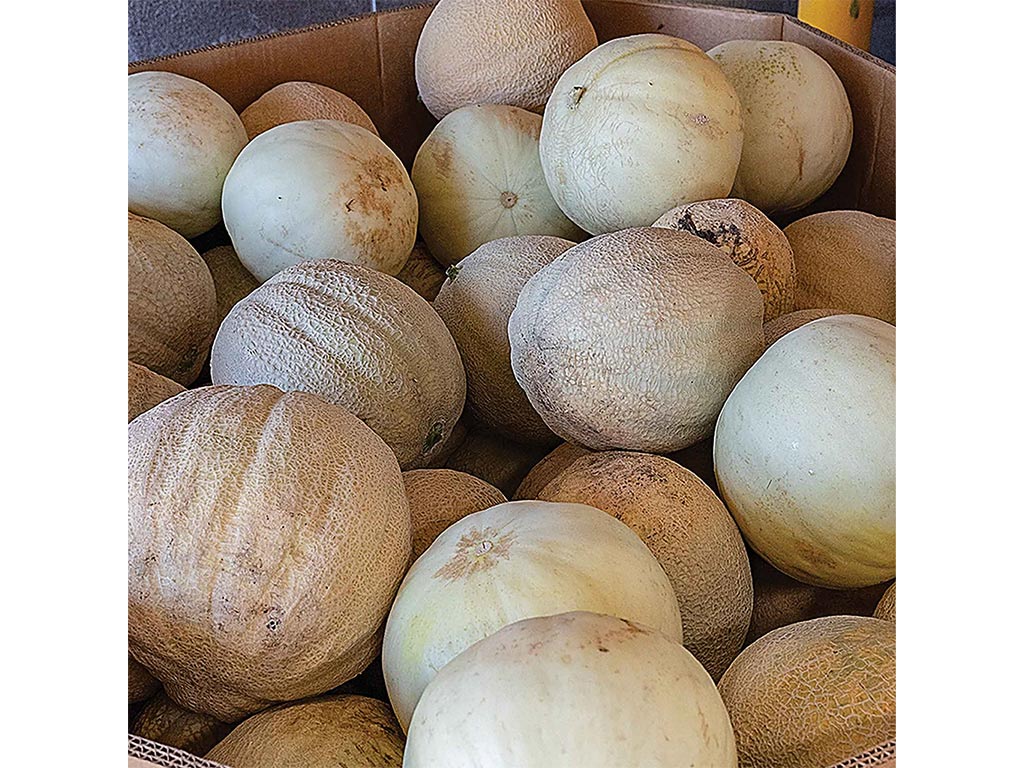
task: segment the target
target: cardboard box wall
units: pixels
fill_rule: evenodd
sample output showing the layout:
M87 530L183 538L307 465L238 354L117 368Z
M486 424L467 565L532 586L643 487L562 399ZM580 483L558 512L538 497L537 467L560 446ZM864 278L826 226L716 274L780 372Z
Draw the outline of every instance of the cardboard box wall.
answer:
M419 100L414 77L414 54L419 35L432 6L424 5L361 16L299 30L221 45L129 65L129 71L165 70L193 78L210 86L240 111L274 85L291 80L307 80L330 86L354 98L372 118L383 139L409 167L420 145L436 122ZM805 45L826 59L841 78L850 100L854 118L854 140L846 168L830 191L805 210L781 220L780 224L819 210L856 209L895 219L895 67L785 15L710 6L648 0L582 0L600 41L633 34L655 32L686 38L705 50L732 39L788 40ZM218 765L137 737L129 737L129 752L135 766L153 765L195 768ZM842 768L895 767L895 741L840 763Z

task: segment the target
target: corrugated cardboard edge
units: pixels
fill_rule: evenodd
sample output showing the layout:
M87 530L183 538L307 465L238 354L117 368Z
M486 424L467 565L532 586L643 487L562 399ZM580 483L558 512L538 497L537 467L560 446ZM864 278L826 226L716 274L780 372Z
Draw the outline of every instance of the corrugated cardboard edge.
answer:
M890 740L861 754L838 763L830 768L896 768L896 740Z

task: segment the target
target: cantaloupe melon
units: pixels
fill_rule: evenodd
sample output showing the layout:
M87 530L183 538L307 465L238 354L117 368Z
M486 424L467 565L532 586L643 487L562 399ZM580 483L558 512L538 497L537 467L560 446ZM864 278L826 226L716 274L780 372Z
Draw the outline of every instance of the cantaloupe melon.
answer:
M847 314L843 310L831 309L805 309L793 311L764 324L765 342L766 349L781 337L807 323L821 318L839 314Z
M260 282L241 264L233 247L228 245L213 248L203 253L202 257L209 269L214 282L217 300L218 326L234 306L259 286Z
M533 466L543 455L544 446L521 444L473 426L444 463L447 468L467 473L484 480L500 490L507 496L511 495Z
M592 452L588 449L571 443L563 443L554 449L536 464L532 468L516 489L514 496L514 500L524 500L537 499L540 492L552 480L579 458Z
M482 766L516 766L520 768L622 768L629 765L650 768L736 768L736 746L726 709L705 669L682 646L653 629L619 618L580 611L518 621L472 646L444 667L427 687L413 717L405 753L405 768L478 768Z
M231 731L231 726L208 715L193 712L178 705L165 693L161 692L148 702L134 721L131 732L143 738L199 756L204 755Z
M654 627L676 643L682 639L679 611L668 577L646 546L628 527L603 511L580 504L521 501L496 505L461 519L444 531L410 568L392 607L386 626L382 659L387 691L400 723L406 729L423 689L442 667L475 642L519 619L576 610L590 610L626 618Z
M678 451L710 436L719 410L733 387L763 350L763 300L754 280L719 250L697 236L668 229L643 227L597 237L573 247L530 279L522 290L509 324L512 369L518 382L547 426L561 438L595 450L624 449L660 453Z
M482 245L448 271L448 278L432 304L454 338L466 371L467 385L467 409L475 422L484 428L520 443L550 446L558 440L534 409L516 380L510 362L508 322L523 286L537 272L575 244L561 238L536 235L501 238Z
M302 81L289 81L275 86L258 98L241 113L241 119L250 140L272 128L288 122L323 119L355 124L378 136L379 134L371 119L355 101L341 92L317 83Z
M360 673L379 650L381 625L407 566L410 553L410 515L398 462L382 440L352 414L315 396L301 392L283 393L273 387L214 386L191 390L153 408L129 423L128 502L129 555L128 606L130 652L162 681L169 696L180 705L230 723L277 702L298 699L328 691Z
M128 704L135 704L147 700L160 690L160 682L140 663L128 653Z
M444 268L433 258L426 246L422 242L418 242L414 247L404 267L396 276L397 279L410 287L418 294L427 301L433 302L446 278Z
M396 279L374 270L332 260L301 263L274 276L232 309L217 333L211 357L211 374L214 384L252 385L265 382L286 390L310 391L351 411L369 425L395 452L403 469L424 467L437 453L460 416L465 401L465 374L452 336L429 303Z
M541 113L555 83L568 67L597 45L596 34L579 0L547 0L542 3L502 0L441 0L432 11L422 30L415 53L415 79L424 105L438 120L459 107L476 104L508 104Z
M240 724L205 757L209 760L237 768L401 768L404 742L403 734L386 704L375 699L349 695L333 695L298 703L279 706L252 716Z
M197 252L185 238L159 222L128 213L128 358L132 361L186 386L195 381L208 355L217 327L217 303L214 283L209 270Z
M446 528L468 515L507 501L503 492L486 482L466 473L444 468L406 471L403 476L410 508L412 527L412 560L418 558Z
M744 650L731 666L718 685L735 733L740 768L819 768L833 764L896 737L896 636L894 623L866 617L832 616L802 622L772 631Z
M896 622L896 586L895 581L885 592L879 602L873 614L875 618Z
M153 372L143 366L136 364L128 360L128 422L145 411L183 391L184 387L174 381Z
M740 531L719 498L696 475L667 458L649 454L611 451L590 454L577 459L544 487L536 497L544 501L582 503L602 510L628 525L650 549L666 573L677 597L682 621L682 643L717 681L742 648L750 620L752 605L751 568Z

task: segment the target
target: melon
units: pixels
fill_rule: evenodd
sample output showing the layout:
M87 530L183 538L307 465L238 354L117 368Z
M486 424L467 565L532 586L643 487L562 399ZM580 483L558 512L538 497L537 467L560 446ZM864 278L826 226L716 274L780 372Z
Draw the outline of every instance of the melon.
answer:
M839 589L865 587L895 577L895 328L881 320L855 315L839 315L815 320L787 334L770 347L738 383L723 407L714 434L714 464L720 492L751 547L778 569L804 583Z
M825 59L805 46L789 41L731 40L708 50L738 94L743 108L743 149L731 196L747 200L765 213L797 210L815 200L831 187L845 165L852 145L853 123L851 107L842 82Z
M162 682L168 694L178 705L231 723L272 704L326 692L359 674L379 652L382 624L408 564L411 542L410 515L398 462L384 442L352 414L311 394L282 392L273 387L214 386L190 390L147 411L129 424L128 500L129 564L128 594L129 651Z
M598 768L699 766L703 768L736 768L736 747L727 711L709 675L685 648L657 631L630 620L581 611L527 619L513 623L467 649L444 667L427 687L413 716L406 747L405 768L516 766L520 768Z
M658 453L678 451L711 436L715 420L729 392L763 350L763 300L754 280L721 251L697 236L668 229L643 227L597 237L575 246L531 278L522 290L508 324L512 366L517 381L544 422L559 437L594 450L621 449Z
M830 309L804 309L794 311L778 317L764 325L765 341L765 348L770 346L781 337L803 325L814 320L839 314L848 314L842 310Z
M218 326L236 304L248 295L261 284L241 263L233 247L227 245L213 248L203 253L202 257L210 271L215 287L217 302Z
M544 447L517 443L474 426L450 455L444 465L448 468L468 473L485 481L501 490L507 496L511 496L533 466L543 455Z
M793 248L797 269L796 308L801 309L828 307L878 318L892 324L896 322L896 221L859 211L829 211L804 217L788 225L784 231Z
M199 756L204 755L231 731L231 726L208 715L193 712L179 706L165 693L160 693L145 705L133 723L131 732L140 737Z
M183 391L184 387L174 381L153 372L143 366L136 364L128 360L128 422L140 414Z
M668 458L679 464L695 474L717 494L717 483L714 475L713 440L709 438L679 451L668 454Z
M250 140L272 128L285 123L309 120L331 120L358 125L374 134L380 135L371 119L355 101L343 93L318 83L299 81L290 81L276 85L243 110L240 117Z
M212 383L241 385L270 384L287 391L298 390L314 393L354 413L387 442L405 470L424 466L437 454L462 412L465 399L465 373L452 336L429 303L396 279L371 269L331 260L298 264L274 276L232 309L217 333L211 357Z
M441 0L434 8L422 29L415 53L415 80L423 103L435 118L440 119L455 109L473 104L507 104L540 113L556 81L568 67L597 45L596 33L579 0L548 0L543 3L509 2L505 0Z
M564 470L579 458L592 452L588 449L569 443L563 443L554 449L536 464L532 468L516 489L514 496L514 500L524 500L537 499L541 490Z
M433 258L429 251L423 243L416 243L404 267L396 276L397 279L410 287L425 300L433 302L446 278L444 268Z
M520 443L549 446L559 441L534 409L516 380L510 362L508 322L523 286L537 272L575 244L562 238L543 236L518 236L498 239L481 246L451 269L433 305L453 336L465 367L467 383L467 410L477 424L488 430Z
M542 116L511 106L486 104L459 108L444 117L421 145L412 167L412 179L420 204L420 231L432 254L444 265L455 264L482 245L496 239L520 235L549 235L578 240L583 234L562 212L551 196L541 167L538 146Z
M128 359L185 386L194 382L207 358L217 327L217 303L214 283L209 270L197 252L185 238L159 222L128 213Z
M505 494L485 481L468 474L444 468L413 470L402 473L410 508L412 527L412 560L418 558L445 529L465 516L507 501Z
M160 690L160 682L128 652L128 704L135 704L147 700Z
M403 735L386 703L368 697L348 695L332 695L303 702L279 706L252 716L240 724L205 756L208 760L237 768L401 768L404 743Z
M875 618L896 622L896 586L895 581L885 592L882 596L873 614Z
M742 648L752 612L752 590L750 565L741 534L722 502L696 475L665 457L648 454L610 451L588 454L576 460L545 486L536 497L544 501L579 503L600 509L626 524L647 545L665 571L674 590L682 620L682 643L717 681Z
M718 685L734 728L740 768L818 768L834 764L896 737L896 636L894 623L864 617L830 615L776 629L746 648L735 660Z
M718 65L696 46L679 38L658 34L643 34L607 41L567 69L556 84L547 103L540 138L540 157L547 183L557 204L573 222L593 235L634 227L647 226L672 207L695 201L726 197L733 184L744 143L740 100Z
M242 264L262 283L284 268L309 260L335 259L369 267L394 275L402 269L415 243L419 208L412 183L401 161L376 135L357 125L330 120L288 122L259 135L242 151L225 180L222 203L225 226Z
M644 543L624 524L600 510L581 504L522 501L500 504L463 518L444 531L410 568L394 602L386 624L382 660L387 691L399 721L406 730L425 686L442 667L473 643L520 619L577 610L589 610L621 617L649 625L677 643L682 639L679 611L668 577Z
M793 251L783 232L766 216L744 200L727 199L701 201L673 208L654 222L653 226L670 228L696 235L719 248L756 281L764 300L764 321L767 322L793 310L796 279Z
M168 72L148 71L128 75L128 210L136 214L157 220L184 236L191 238L208 231L221 221L221 193L226 175L247 141L246 131L237 113L221 96L199 81Z

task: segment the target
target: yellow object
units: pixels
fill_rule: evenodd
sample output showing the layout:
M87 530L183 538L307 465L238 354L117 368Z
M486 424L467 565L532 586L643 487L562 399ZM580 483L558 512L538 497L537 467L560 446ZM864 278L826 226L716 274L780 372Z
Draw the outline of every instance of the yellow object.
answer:
M863 50L869 50L873 20L874 0L799 0L798 11L798 19Z

